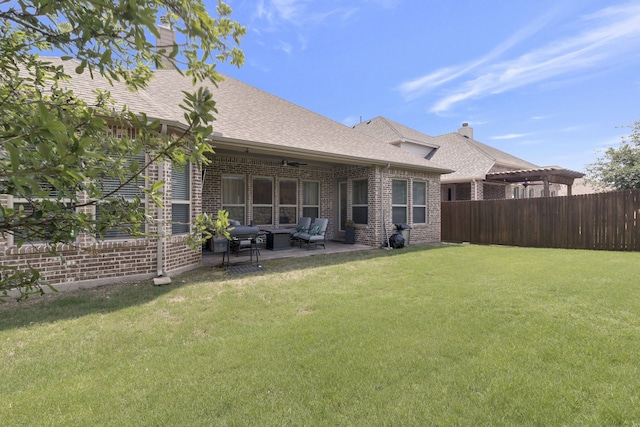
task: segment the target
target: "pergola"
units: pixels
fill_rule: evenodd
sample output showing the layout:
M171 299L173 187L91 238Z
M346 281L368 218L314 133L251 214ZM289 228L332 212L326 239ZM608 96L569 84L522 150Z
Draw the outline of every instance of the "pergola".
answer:
M562 168L558 166L550 166L535 169L517 170L500 172L488 173L485 179L489 182L497 182L520 183L526 186L532 183L542 182L544 190L544 197L550 196L549 185L551 183L563 184L567 186L567 195L572 196L572 186L575 179L584 177L583 173Z

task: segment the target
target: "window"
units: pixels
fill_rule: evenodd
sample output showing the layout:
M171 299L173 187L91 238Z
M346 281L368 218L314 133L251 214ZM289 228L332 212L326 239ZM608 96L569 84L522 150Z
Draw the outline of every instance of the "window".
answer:
M305 181L303 184L303 207L302 216L312 218L312 220L319 217L319 182Z
M279 224L297 224L297 181L288 179L279 180Z
M13 230L13 239L11 244L17 244L19 240L23 240L33 244L38 243L44 243L50 240L53 232L44 220L51 208L47 208L48 205L67 206L71 203L71 199L65 196L65 192L56 191L47 181L43 181L38 184L39 190L32 195L31 199L10 197L8 207L22 212L22 214L29 216L34 212L34 208L45 213L40 223L44 226L41 228L34 224L34 228L30 230L21 228L17 228ZM64 232L64 230L55 230L57 231Z
M365 179L352 180L352 219L357 224L368 224L368 180Z
M413 206L412 210L413 216L413 223L427 223L427 183L422 181L413 181L412 197L412 202Z
M172 234L184 234L190 232L191 212L191 206L190 163L188 162L184 165L174 165L172 169Z
M144 181L140 176L125 185L116 177L110 177L102 179L101 188L103 196L115 191L112 196L123 198L126 202L133 203L139 198L142 202L138 209L144 210L145 206L144 199L144 194L140 187L144 185ZM123 229L134 227L134 223L126 223L124 224L119 224L117 228L112 228L104 232L101 237L105 239L121 239L130 238L133 236ZM127 167L133 163L137 163L141 168L145 161L145 154L143 153L138 155L127 157ZM101 213L101 207L99 204L96 208L96 217L100 219ZM144 230L135 230L139 232Z
M407 181L401 180L392 180L392 221L394 224L403 223L407 223Z
M266 225L273 224L273 182L271 178L255 177L257 178L253 178L253 220L255 224Z
M229 212L229 219L237 220L245 224L245 176L223 176L222 181L222 208Z

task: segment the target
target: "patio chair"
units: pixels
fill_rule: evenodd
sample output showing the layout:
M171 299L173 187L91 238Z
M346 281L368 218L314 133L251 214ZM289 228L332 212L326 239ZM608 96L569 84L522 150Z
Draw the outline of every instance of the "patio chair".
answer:
M304 242L308 245L308 249L310 249L311 245L322 245L326 250L326 232L328 225L328 219L324 218L316 218L308 232L301 232L297 238L300 242L300 248Z
M303 232L308 232L311 227L311 217L300 217L297 225L295 229L290 230L290 237L292 245L298 239L298 235Z

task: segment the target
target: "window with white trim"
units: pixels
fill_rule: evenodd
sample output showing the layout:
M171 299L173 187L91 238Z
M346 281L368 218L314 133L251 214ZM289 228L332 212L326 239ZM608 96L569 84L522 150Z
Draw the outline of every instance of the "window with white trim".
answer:
M133 203L138 198L142 202L139 208L144 210L145 206L145 198L144 193L140 187L144 187L145 183L144 179L139 176L126 184L116 177L112 177L104 178L100 184L103 196L111 194L111 197L122 197L125 201ZM133 228L134 223L125 223L105 231L101 237L107 240L132 238L132 235L124 230ZM137 170L145 164L146 157L144 153L132 156L126 156L127 164L123 167L127 168L131 166ZM102 209L100 205L96 205L96 217L100 218ZM143 229L136 231L145 231Z
M173 165L172 170L172 178L171 182L172 196L172 234L184 234L189 233L191 220L191 172L190 163L188 162L184 165Z
M316 181L303 181L302 208L302 216L312 218L312 220L319 217L319 191L320 183Z
M296 224L298 216L297 214L298 208L297 204L298 186L297 180L293 179L280 179L279 182L279 207L278 205L279 215L278 220L279 224Z
M238 175L226 175L222 177L222 208L230 213L228 217L230 219L239 221L244 224L246 221L245 208L246 192L245 177Z
M352 181L352 219L357 224L368 224L368 179L356 179Z
M273 179L266 177L253 177L253 213L252 217L255 224L262 225L269 225L273 224Z
M40 182L38 186L40 190L29 199L9 197L9 203L7 207L19 211L24 215L29 216L33 214L35 208L40 211L44 212L43 218L39 223L44 224L44 220L47 212L47 204L54 204L58 206L69 206L71 199L63 196L65 195L57 191L47 182ZM51 236L49 232L45 229L29 230L16 228L11 235L10 244L16 244L22 240L34 244L47 242ZM59 226L63 225L60 222Z
M407 210L408 206L407 187L407 180L392 180L392 221L394 224L403 223L407 223Z
M413 181L412 188L412 215L413 213L412 222L415 223L427 223L427 183L423 181Z

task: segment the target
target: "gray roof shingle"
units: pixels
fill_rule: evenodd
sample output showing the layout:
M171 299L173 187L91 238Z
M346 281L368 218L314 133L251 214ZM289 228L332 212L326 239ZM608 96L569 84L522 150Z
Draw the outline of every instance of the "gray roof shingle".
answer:
M391 144L402 139L406 139L421 142L438 148L430 159L455 171L442 177L443 182L469 181L475 179L484 179L487 173L493 170L501 170L508 169L512 170L536 168L538 166L475 140L464 136L457 132L450 133L434 137L422 133L383 117L379 117L355 126L354 128L378 139L382 142Z
M447 173L452 171L432 161L420 158L389 144L381 144L378 140L311 111L227 76L221 76L225 79L217 86L207 85L213 94L218 112L213 127L215 135L222 135L219 139L222 144L249 142L274 153L291 152L299 153L300 157L323 158L342 163L356 162L362 164L387 164L408 169L414 169L437 173ZM105 79L94 75L93 81L86 72L80 75L72 71L76 65L73 61L62 62L59 58L47 58L53 62L63 64L72 76L70 85L76 94L84 99L94 99L92 91L98 88L110 90L118 108L127 105L132 112L145 112L149 117L185 126L184 111L179 107L184 91L194 92L190 77L180 75L176 70L157 70L148 88L135 92L128 90L124 84L116 82L111 87ZM213 145L219 146L218 141Z

